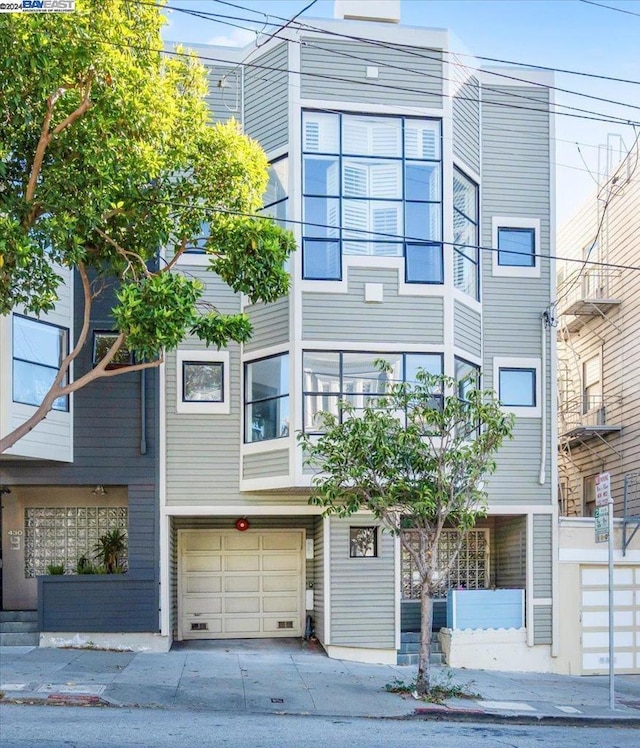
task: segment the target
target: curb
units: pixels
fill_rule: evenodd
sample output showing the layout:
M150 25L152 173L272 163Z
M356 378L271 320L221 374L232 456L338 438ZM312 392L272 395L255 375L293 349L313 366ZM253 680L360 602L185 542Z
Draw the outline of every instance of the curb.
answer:
M419 720L473 722L492 722L531 725L555 725L597 727L606 727L619 726L640 729L640 717L629 715L616 716L612 715L585 716L538 714L508 713L450 707L443 705L434 705L427 707L418 707L409 718Z

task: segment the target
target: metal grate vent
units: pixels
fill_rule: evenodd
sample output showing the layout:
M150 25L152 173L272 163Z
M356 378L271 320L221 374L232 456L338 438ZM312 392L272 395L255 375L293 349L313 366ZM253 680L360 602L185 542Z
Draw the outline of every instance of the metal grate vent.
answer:
M293 629L293 621L289 620L287 621L278 621L278 629Z
M208 623L204 622L192 622L191 625L191 631L207 631L208 629Z

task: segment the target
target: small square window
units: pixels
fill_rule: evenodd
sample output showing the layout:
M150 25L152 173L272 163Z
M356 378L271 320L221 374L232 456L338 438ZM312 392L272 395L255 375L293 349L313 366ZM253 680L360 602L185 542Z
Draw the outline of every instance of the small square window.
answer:
M350 558L374 557L378 557L377 531L377 527L372 526L366 527L350 527L349 533L350 545Z
M95 331L93 341L93 365L96 366L105 356L118 337L119 333L110 331ZM119 368L133 364L133 355L126 345L122 345L106 368L109 369Z
M219 403L224 401L224 364L220 362L194 361L183 361L183 383L182 398L183 402L210 402Z
M514 228L498 227L498 266L523 267L535 267L535 232L533 228Z
M499 398L500 402L503 406L514 407L536 407L536 370L533 368L501 368L499 370Z

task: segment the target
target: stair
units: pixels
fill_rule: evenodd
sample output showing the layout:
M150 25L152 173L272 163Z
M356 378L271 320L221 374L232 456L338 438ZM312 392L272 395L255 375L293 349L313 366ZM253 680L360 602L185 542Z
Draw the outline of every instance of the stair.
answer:
M397 655L397 665L418 665L420 642L420 633L415 632L402 632L401 637L401 645ZM444 656L438 636L438 632L433 632L432 636L430 652L430 664L438 665L444 663Z
M0 646L38 646L39 642L39 636L37 620L37 611L0 611Z

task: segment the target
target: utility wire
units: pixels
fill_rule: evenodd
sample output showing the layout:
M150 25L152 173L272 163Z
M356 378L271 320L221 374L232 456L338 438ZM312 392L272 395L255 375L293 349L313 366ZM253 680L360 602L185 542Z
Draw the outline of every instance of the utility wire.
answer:
M399 242L413 242L426 245L444 245L468 249L476 249L480 251L498 253L498 248L479 245L464 244L459 242L440 240L425 240L421 238L413 238L408 236L364 229L349 228L341 230L353 233L365 234L369 237L381 237ZM304 225L317 228L325 228L335 230L341 227L307 221L284 218L274 218L270 216L238 211L216 207L210 207L211 212L260 220L264 220L295 225ZM640 271L640 266L628 265L566 257L551 254L529 253L509 249L509 253L544 259L551 259L579 263L586 263L595 267L604 267L623 270ZM173 201L134 197L130 199L151 204L165 205L170 207L190 209L195 206ZM209 207L200 205L199 207Z
M629 15L640 17L640 12L631 11L626 9L620 8L591 0L580 0L580 2L590 5Z

